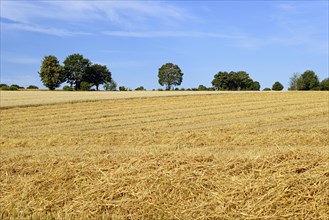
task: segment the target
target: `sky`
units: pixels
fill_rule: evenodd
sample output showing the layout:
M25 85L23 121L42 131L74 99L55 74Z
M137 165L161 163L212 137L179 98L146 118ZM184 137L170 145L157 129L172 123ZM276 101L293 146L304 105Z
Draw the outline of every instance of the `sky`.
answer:
M280 81L287 90L289 79L293 73L302 73L307 70L314 70L321 80L328 77L329 67L328 62L328 17L329 5L328 0L324 1L200 1L120 1L107 0L95 1L90 0L80 1L49 0L45 1L0 0L1 20L1 83L18 84L25 87L32 84L44 88L38 74L44 56L55 55L61 63L71 54L79 53L92 62L108 66L116 83L132 89L142 85L147 89L162 88L158 83L158 69L164 64L170 62L178 65L184 74L182 83L180 87L187 88L197 87L201 84L210 87L215 74L221 71L246 71L253 80L260 82L262 89L266 87L271 88L275 81Z

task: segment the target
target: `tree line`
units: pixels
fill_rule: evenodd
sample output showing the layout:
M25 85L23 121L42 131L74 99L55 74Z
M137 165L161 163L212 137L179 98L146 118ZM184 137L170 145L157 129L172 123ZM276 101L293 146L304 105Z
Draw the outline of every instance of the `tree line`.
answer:
M54 90L60 86L64 82L69 84L72 89L77 90L90 90L91 86L95 86L98 91L100 85L110 82L112 78L111 73L108 69L106 65L94 64L88 59L83 57L83 55L79 54L71 54L64 60L63 65L60 64L58 58L52 55L45 56L42 62L40 70L39 75L43 84L50 90Z
M92 63L89 59L85 58L80 54L73 54L66 57L62 66L56 56L50 55L43 58L39 73L43 85L50 90L54 90L59 87L62 83L66 83L70 86L64 86L63 90L90 90L94 85L97 91L102 84L104 89L113 91L117 90L117 83L112 79L112 75L106 65L96 64ZM201 85L196 88L187 89L181 88L176 88L182 84L184 74L178 65L171 63L167 63L158 68L158 82L161 86L165 86L165 90L178 90L201 91L217 90L218 91L259 91L261 87L260 83L252 79L246 71L229 72L223 71L219 71L214 77L211 83L213 87L208 87ZM321 82L315 72L311 70L307 70L302 74L294 73L290 78L288 90L329 90L329 79L325 78ZM265 91L270 90L279 91L284 89L283 85L277 81L272 86L272 88L264 88ZM123 86L119 86L120 91L132 90ZM135 90L147 90L142 86L135 88Z

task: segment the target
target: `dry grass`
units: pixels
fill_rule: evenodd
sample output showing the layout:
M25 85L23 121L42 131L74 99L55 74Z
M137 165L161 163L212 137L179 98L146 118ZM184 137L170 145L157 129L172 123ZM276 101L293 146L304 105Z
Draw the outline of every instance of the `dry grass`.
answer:
M0 216L5 219L86 219L280 219L329 219L329 211L329 92L285 92L281 93L242 93L176 97L168 97L110 100L20 108L0 109L1 116L0 207Z

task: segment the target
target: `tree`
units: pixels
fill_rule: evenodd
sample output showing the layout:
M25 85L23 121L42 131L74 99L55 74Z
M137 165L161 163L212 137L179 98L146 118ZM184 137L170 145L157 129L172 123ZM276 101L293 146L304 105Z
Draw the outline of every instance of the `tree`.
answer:
M68 87L67 85L63 87L63 90L66 91L73 91L73 88L69 86Z
M255 81L252 80L247 72L243 71L240 71L236 72L232 71L230 72L218 72L214 77L212 84L217 90L228 90L232 91L249 90L259 90L260 86L259 82Z
M80 84L80 89L83 91L89 91L91 87L90 83L85 81L82 81Z
M272 86L272 90L275 91L282 91L284 87L280 82L276 81Z
M111 81L111 73L106 66L107 65L93 64L88 69L86 73L83 77L83 79L91 84L91 86L96 86L96 90L98 91L99 89L99 85Z
M289 86L288 90L298 90L298 81L300 77L300 74L298 73L292 73L294 74L290 77Z
M231 90L232 86L230 86L232 81L232 80L229 73L227 72L223 72L219 71L214 77L213 82L212 80L212 85L218 90L224 91L227 90Z
M244 71L239 71L236 73L231 73L233 74L234 84L234 89L232 90L239 90L237 91L244 90L252 90L250 89L253 85L253 81L249 76L249 74Z
M63 68L59 63L58 59L54 56L50 55L49 56L45 56L42 62L42 63L39 74L41 78L41 80L44 86L45 86L51 90L55 90L55 88L59 87L62 82L63 84L64 79Z
M66 76L66 80L71 86L72 88L73 84L75 86L75 90L80 90L80 84L86 76L88 70L91 65L91 62L87 59L85 59L82 55L78 54L72 54L67 57L64 62L64 71Z
M197 90L200 91L206 91L209 89L207 87L203 85L199 85Z
M37 86L33 85L29 85L26 89L39 89Z
M136 88L135 91L145 91L146 89L142 86L140 86Z
M110 81L105 83L104 88L104 90L109 91L116 91L117 89L117 84L112 78Z
M261 87L259 82L258 81L254 81L249 89L253 91L259 91Z
M263 91L271 91L271 89L269 88L264 88Z
M329 91L329 78L326 78L322 80L320 84L320 88L321 90L325 90Z
M182 82L183 78L183 74L181 70L177 65L170 63L166 63L160 68L159 69L158 76L159 80L158 81L161 86L166 86L166 90L171 90L172 86L179 86Z
M319 80L317 76L314 71L310 70L307 70L298 78L297 85L298 90L315 90L319 88Z
M127 88L123 86L119 86L119 91L128 91L128 88Z

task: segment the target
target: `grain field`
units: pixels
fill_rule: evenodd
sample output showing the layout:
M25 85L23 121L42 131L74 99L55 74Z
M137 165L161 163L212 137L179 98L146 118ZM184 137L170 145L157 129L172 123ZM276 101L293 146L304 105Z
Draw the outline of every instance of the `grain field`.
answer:
M162 97L143 97L127 99L115 99L86 102L4 108L0 109L1 116L0 153L0 218L5 219L231 219L329 219L329 92L281 92L225 93L216 92L211 94Z

